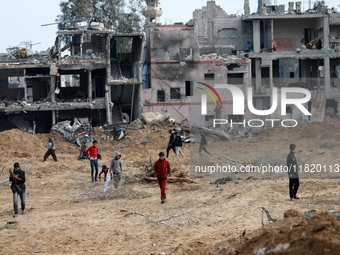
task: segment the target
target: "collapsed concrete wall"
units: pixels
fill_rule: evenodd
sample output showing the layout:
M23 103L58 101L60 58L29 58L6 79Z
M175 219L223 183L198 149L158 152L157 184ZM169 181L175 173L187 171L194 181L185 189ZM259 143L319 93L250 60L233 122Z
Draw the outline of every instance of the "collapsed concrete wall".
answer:
M193 13L193 17L196 27L196 34L198 42L200 46L201 54L215 52L223 54L235 50L247 50L247 45L252 42L252 24L243 22L241 16L232 15L228 15L220 6L216 5L215 1L208 1L206 6L202 7L202 9L196 9Z

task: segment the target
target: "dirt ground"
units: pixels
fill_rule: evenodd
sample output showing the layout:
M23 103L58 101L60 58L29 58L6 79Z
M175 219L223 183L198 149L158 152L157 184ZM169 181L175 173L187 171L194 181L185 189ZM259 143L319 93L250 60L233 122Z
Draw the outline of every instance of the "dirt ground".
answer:
M130 138L118 142L102 138L97 130L98 146L103 158L99 163L108 165L116 151L121 152L124 169L122 182L118 190L111 189L107 194L103 192L104 182L91 183L90 165L88 160L78 161L79 147L69 143L58 133L54 133L58 163L50 157L46 162L41 162L48 144L48 134L31 135L14 129L0 133L0 181L6 180L8 173L14 162L19 162L26 173L26 214L13 219L12 193L8 182L0 183L0 254L63 254L221 254L340 254L339 216L329 214L328 210L340 211L339 173L334 173L330 180L316 175L311 179L301 179L299 193L301 199L290 202L288 194L288 179L283 177L250 179L246 173L242 178L237 177L223 185L209 184L215 178L194 178L195 183L169 183L167 187L168 202L161 205L159 188L156 183L136 182L136 176L141 175L150 160L157 161L159 151L164 151L168 141L168 125L148 126L144 129L128 131ZM235 138L225 143L213 137L208 137L209 148L214 152L213 156L204 159L214 162L222 160L221 153L231 158L256 164L286 161L289 143L295 143L298 148L297 156L304 162L319 164L340 164L340 120L330 120L323 123L302 124L295 128L275 128L251 138ZM172 151L169 158L171 166L189 172L190 156L190 145L195 152L198 146L194 144L183 144L185 157L175 158ZM277 221L270 224L266 218L262 227L259 205L264 206ZM283 218L286 210L297 210L297 217ZM308 219L302 213L314 216ZM6 224L16 220L17 224Z

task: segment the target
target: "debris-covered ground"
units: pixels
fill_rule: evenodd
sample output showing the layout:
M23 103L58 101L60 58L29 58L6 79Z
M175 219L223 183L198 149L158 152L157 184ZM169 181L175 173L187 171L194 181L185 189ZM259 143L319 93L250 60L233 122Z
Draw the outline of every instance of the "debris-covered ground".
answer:
M257 254L303 254L340 254L339 216L328 214L329 210L340 211L339 179L300 179L300 200L290 201L288 195L288 179L283 177L265 179L242 176L232 176L223 184L210 184L213 178L191 178L195 183L169 183L167 187L168 202L161 205L159 188L156 182L137 182L151 161L157 160L159 151L165 151L169 138L168 129L175 127L168 123L150 124L139 130L129 129L129 136L119 141L113 140L97 128L93 134L98 140L99 153L103 156L98 165L108 164L117 150L121 153L124 168L123 181L117 191L103 192L104 182L91 183L90 166L87 160L78 161L79 147L69 142L59 132L54 132L58 162L54 162L51 157L42 163L43 156L48 146L48 134L31 135L15 129L0 133L0 250L2 254L11 254L14 250L20 254L40 253L44 254L67 253L81 254L86 253L121 254ZM213 136L207 136L210 146L214 141L218 149L211 158L204 158L213 162L220 159L222 154L234 159L252 163L274 157L284 162L288 153L287 148L291 142L298 145L297 156L305 162L333 163L340 159L339 138L340 120L330 120L323 123L302 124L296 128L291 129L275 128L251 138L231 138L223 143ZM6 180L9 176L8 171L17 160L26 172L27 183L26 200L26 214L13 219L12 193ZM189 171L190 145L195 151L198 144L183 144L184 157L175 158L172 151L169 159L172 167L182 172ZM277 221L269 223L265 216L262 228L260 205L264 206ZM297 217L284 218L284 213L289 210L297 211ZM13 221L18 223L6 224Z

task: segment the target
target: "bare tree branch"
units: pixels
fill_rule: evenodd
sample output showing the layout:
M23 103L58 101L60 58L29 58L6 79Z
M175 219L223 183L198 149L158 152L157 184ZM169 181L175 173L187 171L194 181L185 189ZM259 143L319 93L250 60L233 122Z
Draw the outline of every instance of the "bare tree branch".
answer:
M174 217L174 215L164 219L158 220L159 221L152 220L148 217L140 213L136 212L131 212L126 214L122 217L125 217L129 215L139 215L145 218L151 223L158 223L169 220L173 218L177 218L183 215L184 214L176 215Z

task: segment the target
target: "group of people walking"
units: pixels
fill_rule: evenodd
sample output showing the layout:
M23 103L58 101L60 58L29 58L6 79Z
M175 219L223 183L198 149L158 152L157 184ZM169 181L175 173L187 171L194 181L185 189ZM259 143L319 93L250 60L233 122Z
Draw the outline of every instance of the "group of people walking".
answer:
M21 169L20 164L16 162L13 169L10 170L10 175L9 180L11 183L11 188L13 195L13 199L14 213L13 217L17 217L19 212L18 205L18 197L20 197L21 203L21 210L22 214L25 214L25 198L26 184L25 171ZM114 157L111 161L110 167L103 165L100 173L99 174L99 180L101 180L101 176L103 173L105 182L104 189L105 193L110 187L110 182L113 181L116 189L117 189L122 176L123 167L121 157L123 156L117 151ZM290 152L287 158L288 173L289 179L289 195L291 200L300 199L297 196L297 192L299 188L299 178L297 161L295 156L296 148L296 144L292 144L289 146ZM157 175L157 179L161 192L161 204L165 203L167 198L166 194L167 178L171 171L170 163L165 158L165 152L159 152L159 158L154 165L154 170ZM87 136L81 146L81 152L78 159L86 159L90 160L92 182L98 181L98 158L101 158L97 151L99 150L97 141L93 139L92 146L86 149L86 144L89 140L88 140ZM182 149L182 140L177 131L173 130L169 130L170 137L166 153L169 158L169 151L174 150L176 157L180 154L180 155L184 156ZM55 142L51 135L49 137L49 147L44 156L44 162L51 155L56 162L57 158L55 154ZM206 148L207 146L207 141L203 132L200 132L201 140L199 150L200 156L203 151L210 155Z
M167 149L166 148L167 157L168 159L170 150L173 150L174 154L175 152L176 157L180 154L183 158L184 156L184 155L182 151L183 145L182 139L180 136L179 132L174 129L170 129L169 131L170 137Z
M99 174L99 180L101 180L101 174L104 174L104 178L105 182L104 191L106 191L109 189L111 180L115 181L114 182L114 185L117 190L118 186L118 185L121 180L121 176L123 169L123 167L121 159L121 154L117 151L113 159L111 160L110 167L108 167L105 165L102 166L102 170ZM99 149L97 145L99 143L95 140L94 139L93 144L93 145L86 150L86 156L90 161L91 172L92 182L97 181L98 181L98 158L101 158L101 156L99 157L98 151Z

